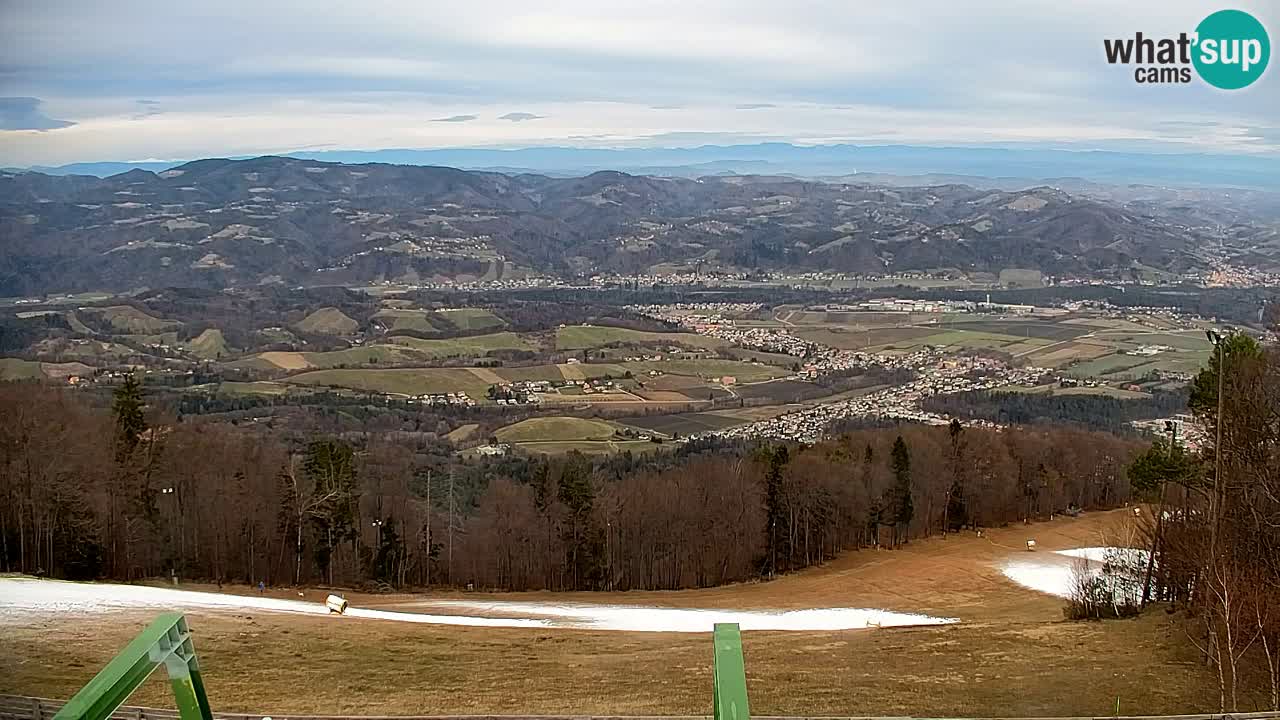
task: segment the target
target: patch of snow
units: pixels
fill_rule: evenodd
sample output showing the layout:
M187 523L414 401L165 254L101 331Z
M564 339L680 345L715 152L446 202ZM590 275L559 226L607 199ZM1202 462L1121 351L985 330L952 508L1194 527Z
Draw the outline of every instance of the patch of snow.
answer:
M736 622L745 630L820 631L892 626L951 624L955 619L860 608L825 608L784 611L662 608L642 606L453 600L416 602L426 608L470 610L484 615L434 614L351 607L345 617L429 624L490 627L555 628L642 632L709 632L715 623ZM33 616L103 613L123 609L220 609L327 615L329 610L319 602L199 592L162 587L53 581L24 578L0 578L0 625Z
M1085 547L1042 553L1030 553L1008 559L1001 568L1004 575L1015 583L1034 590L1064 598L1070 598L1076 585L1075 574L1076 561L1083 558L1087 563L1087 572L1093 577L1101 575L1106 564L1116 562L1132 567L1140 567L1146 563L1148 552L1143 549L1106 547Z

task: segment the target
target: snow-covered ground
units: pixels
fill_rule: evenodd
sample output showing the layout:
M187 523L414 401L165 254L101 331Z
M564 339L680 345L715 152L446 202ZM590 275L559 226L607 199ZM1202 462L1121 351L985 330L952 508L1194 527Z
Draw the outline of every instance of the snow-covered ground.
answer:
M1118 563L1130 567L1139 567L1145 564L1148 554L1145 550L1129 548L1087 547L1057 551L1028 553L1024 556L1015 556L1005 561L1001 568L1005 576L1023 586L1045 593L1065 598L1070 597L1076 584L1074 572L1080 558L1087 561L1087 570L1091 576L1101 575L1105 563Z
M957 619L859 608L826 608L784 611L656 608L644 606L453 600L419 602L425 608L469 611L476 614L433 614L349 607L345 617L447 625L561 628L652 632L709 632L716 622L738 622L743 630L840 630L890 626L949 624ZM325 615L329 613L322 603L180 590L160 587L91 583L75 583L25 578L0 578L0 625L33 617L100 613L123 609L187 610L194 609L216 609Z

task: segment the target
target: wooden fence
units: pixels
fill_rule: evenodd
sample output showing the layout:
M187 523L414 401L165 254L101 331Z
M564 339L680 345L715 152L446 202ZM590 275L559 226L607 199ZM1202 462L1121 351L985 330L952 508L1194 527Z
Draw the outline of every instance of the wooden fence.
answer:
M582 715L448 715L426 716L313 716L305 715L225 713L214 710L214 717L219 720L349 720L711 720L710 716L604 716ZM1016 718L915 718L903 716L885 717L876 716L810 717L793 716L783 717L753 716L752 720L1280 720L1280 712L1261 712L1257 713L1219 713L1161 716L1096 716L1092 717ZM51 720L66 701L20 696L0 695L0 720ZM122 706L112 716L112 720L180 720L177 709L164 709Z

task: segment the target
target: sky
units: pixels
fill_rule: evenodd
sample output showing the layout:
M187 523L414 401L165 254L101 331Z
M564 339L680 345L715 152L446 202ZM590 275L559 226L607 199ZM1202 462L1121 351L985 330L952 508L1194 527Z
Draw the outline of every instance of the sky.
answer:
M597 147L682 146L760 142L959 145L982 144L1171 152L1280 153L1280 60L1247 90L1219 91L1202 84L1138 85L1131 69L1105 63L1102 39L1191 32L1203 17L1226 6L1249 11L1280 39L1280 0L1233 0L1229 6L1194 0L834 0L830 2L743 0L647 0L635 3L566 0L542 4L525 0L416 1L238 0L0 0L0 166L54 165L82 161L180 159L334 149L566 146Z

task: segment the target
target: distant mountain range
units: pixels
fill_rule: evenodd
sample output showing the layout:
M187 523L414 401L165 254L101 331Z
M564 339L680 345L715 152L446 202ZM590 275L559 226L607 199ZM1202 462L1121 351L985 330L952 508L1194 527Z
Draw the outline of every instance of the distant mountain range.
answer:
M878 173L905 176L941 174L1037 181L1066 177L1101 183L1236 187L1263 189L1280 187L1280 155L1169 154L1030 149L1024 148L827 145L801 146L781 142L678 148L636 148L602 149L563 147L428 149L340 150L285 153L288 157L329 162L440 166L511 173L531 172L553 176L579 176L602 170L615 170L632 174L695 177L717 174L784 174L810 178L867 173ZM104 177L135 169L157 172L181 165L184 161L162 162L83 163L30 169L53 175L81 174Z
M1006 191L955 184L905 188L861 183L861 174L830 183L775 176L647 177L607 170L569 178L390 164L342 164L279 157L244 160L204 159L155 173L138 168L106 178L0 171L0 297L77 290L120 290L159 286L222 287L271 284L347 284L383 281L514 279L533 273L573 277L596 272L639 273L699 268L704 271L827 270L875 274L911 270L953 269L967 273L1031 268L1048 273L1125 279L1207 268L1216 259L1270 267L1280 264L1280 202L1274 194L1250 191L1163 190L1152 188L1094 189L1101 195L1076 195L1051 186Z

